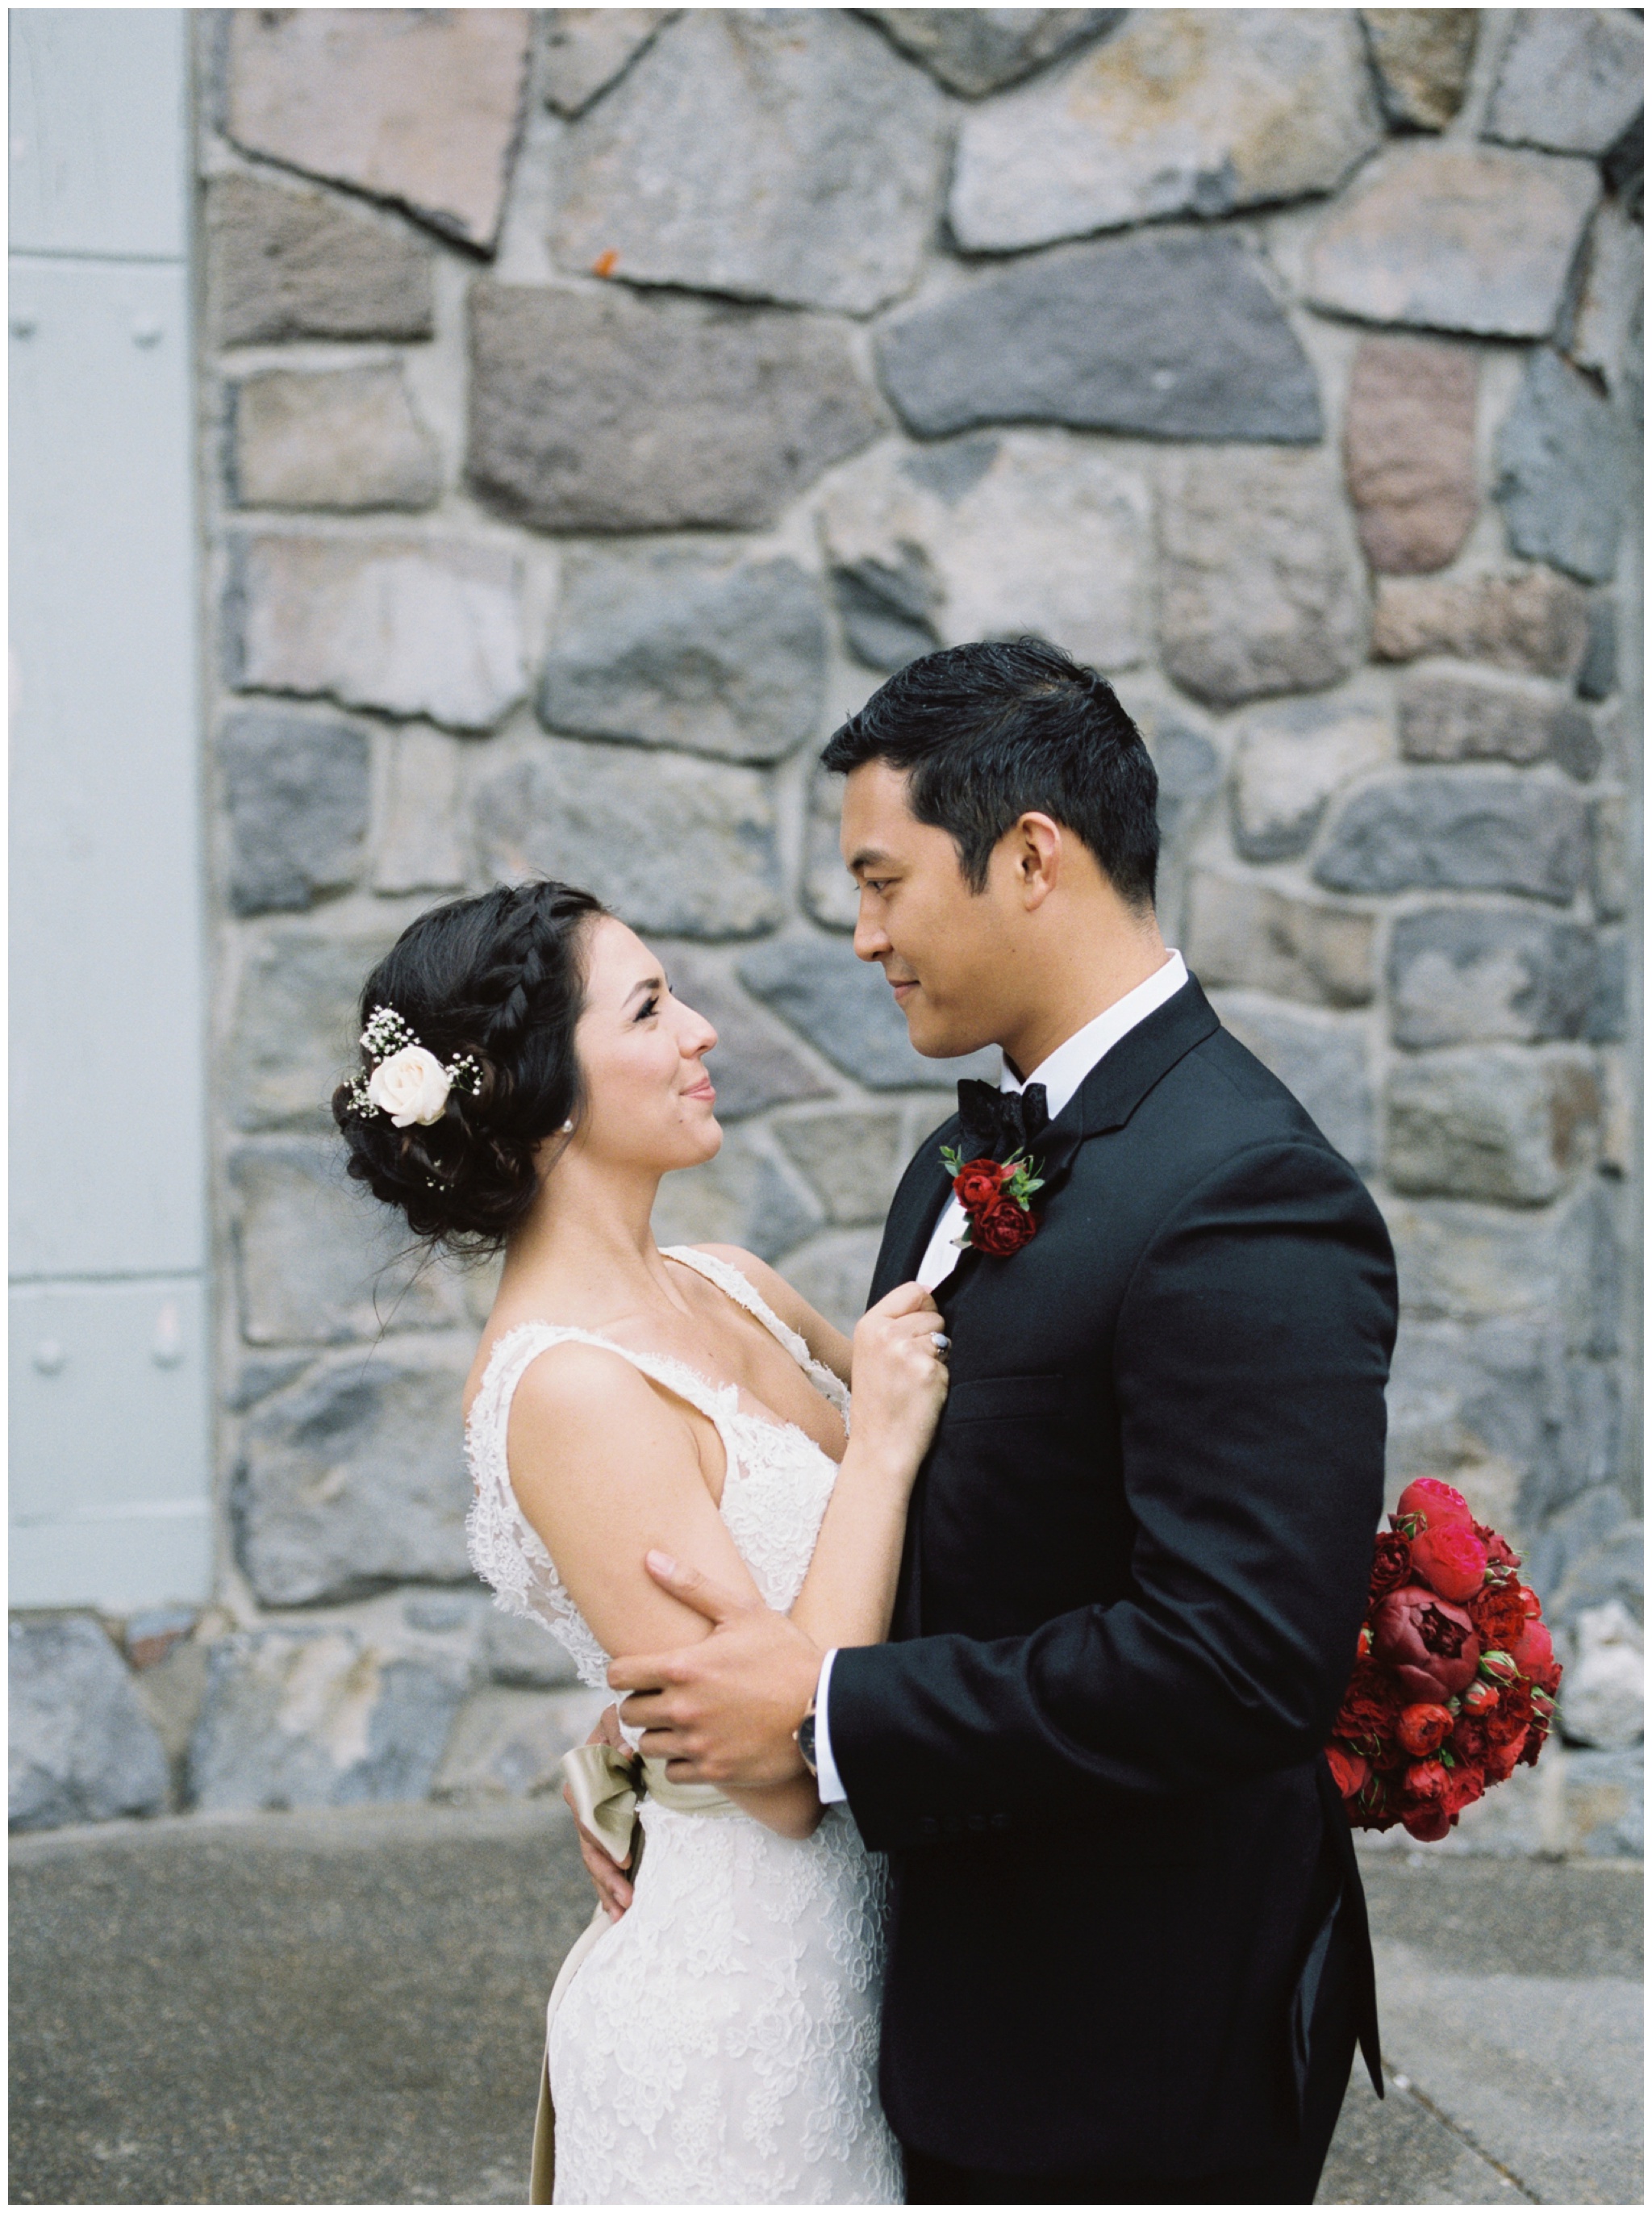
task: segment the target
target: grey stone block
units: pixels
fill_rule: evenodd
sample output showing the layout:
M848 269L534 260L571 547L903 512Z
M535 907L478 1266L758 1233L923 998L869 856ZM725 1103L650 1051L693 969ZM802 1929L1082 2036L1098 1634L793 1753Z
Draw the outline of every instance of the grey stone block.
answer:
M1410 1049L1501 1041L1532 1044L1582 1038L1588 1034L1598 991L1598 954L1592 930L1519 910L1451 906L1423 909L1396 918L1390 940L1388 977L1393 1038Z
M1378 661L1408 661L1429 654L1443 654L1533 675L1573 678L1582 661L1588 637L1588 601L1573 581L1542 568L1527 571L1453 580L1381 578L1378 582L1372 630L1372 655Z
M1598 914L1614 920L1627 912L1631 890L1628 843L1630 826L1627 802L1619 795L1611 794L1596 798L1590 808L1590 889Z
M1478 359L1471 347L1405 334L1381 333L1366 337L1354 358L1344 424L1344 448L1349 491L1357 510L1360 540L1375 569L1393 574L1436 570L1455 558L1472 527L1479 506L1476 448Z
M662 1179L655 1206L652 1228L659 1246L721 1243L740 1247L772 1262L821 1225L825 1213L818 1199L776 1150L765 1130L745 1126L727 1133L716 1157L693 1168L675 1172Z
M361 1025L359 999L367 977L396 934L387 927L329 935L314 929L274 929L249 948L242 972L229 1051L229 1085L232 1117L240 1129L333 1130L330 1101L336 1085L359 1065L356 1045Z
M1594 990L1584 1033L1591 1042L1598 1044L1620 1043L1628 1037L1630 1022L1628 942L1625 931L1605 932L1599 941L1594 973Z
M421 1251L410 1251L411 1234L403 1217L344 1177L340 1147L300 1141L241 1149L231 1157L229 1179L238 1202L234 1239L241 1333L253 1345L375 1341L386 1331L465 1326L468 1320L462 1286L453 1266Z
M614 1701L609 1692L576 1688L553 1692L491 1686L475 1692L457 1716L431 1788L436 1797L465 1801L491 1798L522 1798L560 1792L563 1781L561 1761L566 1752L586 1741L601 1712Z
M539 1690L560 1689L576 1686L578 1679L572 1655L545 1624L503 1613L497 1606L488 1608L482 1625L482 1660L491 1682L511 1687Z
M1567 1850L1584 1857L1640 1860L1644 1855L1643 1753L1639 1748L1631 1751L1573 1752L1567 1755Z
M1607 1356L1617 1348L1618 1255L1602 1191L1588 1180L1551 1208L1536 1211L1440 1199L1417 1200L1390 1195L1382 1203L1396 1253L1403 1309L1411 1320L1476 1322L1515 1315L1538 1319L1558 1329L1565 1355L1594 1357Z
M881 411L856 373L845 328L826 319L678 299L478 283L471 293L470 483L484 502L537 529L608 533L681 527L765 527L827 467L865 446L881 428Z
M837 473L820 506L820 522L852 648L864 659L904 662L914 649L1028 632L1058 643L1077 658L1113 672L1135 666L1149 651L1149 491L1143 470L1062 430L1021 430L972 436L918 451L888 442Z
M206 290L216 336L225 344L271 343L305 338L418 339L430 337L433 327L433 248L399 224L312 188L290 186L259 174L229 174L209 180L205 195Z
M1639 114L1643 105L1643 34L1637 13L1624 9L1520 9L1501 60L1485 125L1486 137L1576 155L1604 155Z
M1348 12L1135 9L1113 37L1065 67L966 116L960 132L948 214L954 235L967 250L1003 252L1186 212L1210 217L1332 190L1382 136L1357 23Z
M1388 1503L1417 1475L1442 1475L1463 1489L1473 1510L1521 1549L1550 1510L1553 1493L1572 1483L1568 1466L1566 1363L1559 1332L1548 1316L1521 1312L1472 1323L1401 1320L1389 1388Z
M235 689L332 697L342 703L477 731L491 728L521 696L525 684L518 563L514 554L493 544L451 540L259 534L238 540L224 609L226 674Z
M1160 637L1164 668L1183 691L1215 704L1230 704L1271 694L1326 689L1352 673L1366 656L1369 625L1364 575L1339 487L1322 454L1233 449L1185 452L1166 458L1160 515Z
M237 10L228 20L223 124L232 140L250 152L404 206L433 228L467 245L491 251L498 229L518 128L529 52L529 13L514 9L311 11Z
M1606 581L1615 572L1627 458L1618 423L1612 407L1580 374L1549 349L1539 349L1529 358L1519 397L1499 436L1497 498L1503 506L1510 548L1518 554L1545 561L1588 583Z
M880 1233L870 1229L835 1229L826 1231L787 1258L784 1271L788 1282L825 1318L846 1334L850 1334L865 1308L880 1246Z
M1610 595L1598 593L1590 601L1588 646L1576 680L1579 698L1595 703L1608 698L1617 687L1617 620L1615 606Z
M832 1087L797 1051L789 1032L740 989L716 960L701 949L678 943L656 947L665 962L674 995L714 1025L719 1039L707 1062L717 1091L716 1113L722 1123L757 1114L777 1106L830 1095Z
M852 931L857 918L859 899L857 886L844 865L839 838L844 779L817 768L810 782L808 815L805 828L804 905L814 919L832 930Z
M603 8L546 9L543 17L544 61L541 81L546 104L565 117L577 115L618 76L675 11L668 9Z
M613 91L574 127L558 155L554 247L562 267L582 271L611 253L610 268L628 283L669 285L714 294L867 314L911 288L936 223L946 161L946 102L931 84L848 10L686 10L655 39Z
M1551 759L1579 780L1588 781L1600 765L1601 749L1592 716L1573 701L1541 685L1467 669L1428 665L1403 677L1397 692L1400 750L1407 759L1436 762L1503 759L1524 766Z
M1546 1619L1565 1626L1581 1612L1618 1598L1639 1614L1643 1607L1643 1528L1631 1512L1617 1484L1609 1482L1583 1488L1546 1521L1526 1551L1525 1576L1544 1601Z
M1242 986L1314 1004L1352 1008L1368 1003L1375 992L1375 916L1293 896L1253 880L1202 870L1192 879L1188 911L1187 957L1192 970L1207 986Z
M1374 1099L1365 1024L1358 1019L1311 1011L1253 992L1226 991L1215 993L1211 1001L1224 1025L1286 1086L1337 1149L1356 1167L1369 1169L1375 1161Z
M1338 789L1392 759L1392 744L1385 716L1375 708L1348 700L1290 700L1249 713L1241 722L1234 756L1232 790L1234 840L1242 857L1260 863L1289 857L1306 850L1331 798Z
M1641 404L1643 236L1639 206L1631 213L1621 197L1606 199L1596 213L1556 340L1577 367L1600 375L1615 400L1637 419ZM1641 159L1638 131L1631 130L1627 137L1636 163ZM1624 192L1624 182L1613 189Z
M1586 1607L1576 1615L1565 1642L1570 1652L1561 1691L1559 1723L1567 1744L1622 1751L1642 1742L1644 1718L1643 1637L1641 1625L1619 1599L1610 1599L1600 1605Z
M1481 1199L1515 1205L1542 1204L1558 1196L1576 1174L1590 1164L1598 1147L1602 1108L1598 1076L1592 1055L1563 1045L1532 1050L1505 1046L1445 1051L1399 1062L1390 1069L1387 1085L1387 1175L1399 1192Z
M539 716L552 729L576 735L668 746L739 760L771 761L785 756L817 731L822 714L827 638L818 585L789 558L734 563L668 552L587 557L569 565L539 698Z
M275 710L248 710L228 716L218 739L224 801L232 840L229 889L231 905L240 915L307 909L322 894L346 888L360 875L368 819L370 758L368 735L355 725Z
M1419 130L1442 131L1461 105L1473 56L1478 11L1475 9L1367 9L1360 11L1385 111L1392 122Z
M1002 1058L993 1048L959 1059L930 1060L920 1056L910 1043L905 1023L880 968L857 960L846 946L800 936L779 941L747 953L738 964L741 980L846 1073L875 1090L944 1084L966 1075L996 1082Z
M9 1826L16 1831L159 1813L166 1807L169 1781L167 1753L137 1696L132 1678L109 1637L89 1615L13 1619L9 1633Z
M472 1355L468 1339L387 1345L338 1356L318 1364L300 1382L263 1400L247 1420L234 1510L241 1564L261 1603L276 1607L338 1601L396 1581L460 1582L469 1575L463 1527L471 1489L461 1452L461 1387Z
M1124 9L1025 9L901 8L857 10L879 23L896 45L919 62L948 89L973 99L1004 88L1088 40L1102 37L1125 19Z
M387 768L375 839L372 881L375 891L387 894L461 889L469 872L469 851L463 800L463 741L436 730L415 725L398 730L390 741Z
M1308 289L1314 303L1364 320L1510 338L1544 338L1555 326L1576 251L1600 191L1597 172L1589 163L1460 142L1423 142L1391 147L1370 162L1328 214L1308 252Z
M189 1767L192 1798L204 1811L250 1811L426 1798L467 1684L464 1669L447 1659L387 1651L345 1624L265 1629L231 1635L213 1646L205 1703L191 1745Z
M1515 771L1417 769L1368 785L1350 796L1335 818L1313 869L1316 880L1333 890L1357 893L1392 893L1407 889L1455 889L1521 893L1565 905L1579 889L1588 862L1584 806L1570 788L1547 777Z
M496 880L517 881L540 875L585 885L637 930L699 937L749 936L773 927L782 913L773 796L767 778L753 769L670 753L550 737L537 743L531 754L481 779L474 800L484 865Z
M877 342L880 375L904 421L926 438L991 423L1044 422L1159 437L1314 443L1323 433L1315 375L1253 256L1228 235L1158 231L1057 249L975 280L887 326Z
M399 363L318 372L267 371L242 380L231 387L231 478L236 503L241 506L324 509L423 509L436 501L441 488L440 459L434 439L414 409Z
M826 1204L832 1222L847 1227L881 1224L905 1161L899 1113L838 1110L779 1119L772 1125L776 1139Z

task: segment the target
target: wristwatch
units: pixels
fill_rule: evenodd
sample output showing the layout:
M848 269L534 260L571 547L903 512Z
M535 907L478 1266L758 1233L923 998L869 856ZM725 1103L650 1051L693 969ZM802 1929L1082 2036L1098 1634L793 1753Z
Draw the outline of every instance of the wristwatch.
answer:
M801 1756L810 1775L818 1779L819 1771L816 1753L816 1700L812 1697L808 1707L798 1727L793 1733Z

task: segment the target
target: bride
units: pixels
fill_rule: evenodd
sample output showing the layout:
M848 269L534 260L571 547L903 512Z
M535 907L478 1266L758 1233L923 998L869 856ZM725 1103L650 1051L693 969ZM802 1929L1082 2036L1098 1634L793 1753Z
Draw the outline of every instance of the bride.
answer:
M539 881L433 909L411 924L366 981L362 1069L333 1099L354 1174L425 1238L460 1251L504 1250L503 1272L466 1393L472 1561L505 1608L538 1619L569 1649L584 1683L603 1686L609 1655L682 1645L708 1633L709 1623L659 1588L643 1564L653 1548L789 1614L820 1649L881 1641L890 1623L908 1496L946 1395L945 1339L928 1294L903 1285L863 1318L850 1344L766 1265L733 1247L656 1247L649 1221L661 1174L710 1160L722 1143L706 1058L716 1033L673 995L660 961L589 894ZM875 2090L887 1886L844 1805L821 1810L812 1780L735 1793L672 1783L649 1761L633 1902L591 1945L554 2013L548 2046L559 2203L894 2203L903 2198L900 2155Z

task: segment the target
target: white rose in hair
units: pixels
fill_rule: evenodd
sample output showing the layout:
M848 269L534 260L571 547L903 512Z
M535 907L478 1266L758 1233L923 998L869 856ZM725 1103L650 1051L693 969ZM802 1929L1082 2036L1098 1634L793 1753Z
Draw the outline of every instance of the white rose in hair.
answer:
M366 1087L369 1100L401 1129L415 1123L428 1126L441 1119L451 1086L448 1072L434 1055L423 1046L413 1044L386 1058L374 1070Z

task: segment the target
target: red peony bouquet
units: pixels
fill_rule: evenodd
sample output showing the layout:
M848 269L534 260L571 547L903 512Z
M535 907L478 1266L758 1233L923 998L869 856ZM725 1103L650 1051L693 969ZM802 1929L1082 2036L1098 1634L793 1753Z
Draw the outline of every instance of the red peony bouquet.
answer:
M1375 1546L1366 1618L1360 1631L1355 1669L1334 1723L1326 1758L1352 1826L1384 1831L1399 1822L1418 1841L1438 1841L1490 1786L1507 1780L1518 1763L1534 1765L1550 1729L1561 1673L1536 1594L1519 1579L1519 1557L1494 1530L1473 1520L1466 1501L1449 1484L1427 1477L1408 1485Z

